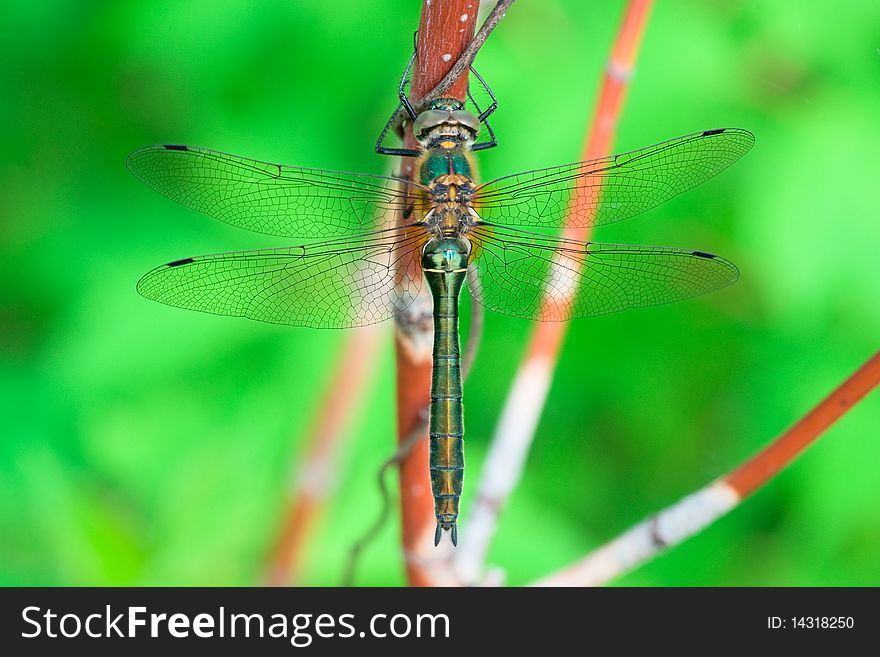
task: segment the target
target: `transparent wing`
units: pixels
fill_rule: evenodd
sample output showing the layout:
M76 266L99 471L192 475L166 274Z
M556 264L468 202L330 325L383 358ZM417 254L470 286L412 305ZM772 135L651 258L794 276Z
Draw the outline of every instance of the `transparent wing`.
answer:
M418 294L421 283L420 248L429 236L420 224L357 237L283 248L208 255L182 259L156 268L142 277L136 288L146 298L181 308L224 315L244 317L272 323L323 328L340 328L367 325L389 318L409 305Z
M545 321L562 321L574 318L606 314L626 309L670 303L703 294L733 283L738 278L738 270L730 261L704 252L673 248L593 243L555 238L497 226L480 225L469 234L474 249L469 271L469 286L474 299L493 311L514 316Z
M128 157L127 166L136 177L149 187L187 207L238 227L266 234L309 239L336 237L393 227L397 210L425 209L427 201L419 185L396 178L293 167L268 163L206 149L172 145L157 145L139 149Z
M507 225L555 228L563 226L582 227L605 225L631 217L652 208L714 176L746 153L754 143L754 136L744 129L727 128L696 133L631 152L600 159L526 172L500 178L477 187L473 202L479 213L487 222Z

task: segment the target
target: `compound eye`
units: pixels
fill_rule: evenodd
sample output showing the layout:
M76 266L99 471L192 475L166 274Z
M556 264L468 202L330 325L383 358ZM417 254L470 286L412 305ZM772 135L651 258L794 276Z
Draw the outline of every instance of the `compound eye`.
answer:
M448 120L449 115L448 111L432 109L433 110L427 110L418 115L413 123L413 134L417 140L421 140L426 132L427 132Z
M480 122L478 118L469 112L462 110L456 110L451 113L454 120L471 131L476 138L480 131Z

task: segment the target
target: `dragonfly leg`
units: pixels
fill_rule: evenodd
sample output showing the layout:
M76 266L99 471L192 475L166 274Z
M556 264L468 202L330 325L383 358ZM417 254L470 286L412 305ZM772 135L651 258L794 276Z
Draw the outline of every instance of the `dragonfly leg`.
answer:
M414 121L420 112L410 99L407 93L407 86L411 80L410 76L416 56L415 51L408 63L400 82L398 90L399 104L377 139L374 151L379 154L396 156L415 157L421 154L421 150L384 146L386 138L392 132L403 138L403 129L405 120ZM497 108L497 100L489 86L472 65L469 71L478 81L489 98L489 104L484 110L474 97L469 87L466 96L476 110L476 115L481 124L484 125L489 136L488 140L476 143L471 148L475 151L483 150L497 146L496 138L493 130L487 119Z
M488 133L489 137L487 141L477 142L472 147L473 151L483 150L497 146L496 138L493 130L487 119L497 108L497 101L489 86L472 65L469 69L473 75L480 83L490 98L491 103L485 110L481 108L479 104L472 94L470 88L468 90L468 98L476 109L478 113L478 119L485 127Z
M421 152L417 149L397 148L384 146L385 139L389 132L396 132L400 138L403 138L403 121L407 120L412 121L416 118L417 114L410 101L405 89L410 79L410 74L416 55L415 50L408 63L400 82L398 93L400 103L380 134L375 147L375 152L379 154L408 157L417 157ZM418 36L416 31L414 39Z

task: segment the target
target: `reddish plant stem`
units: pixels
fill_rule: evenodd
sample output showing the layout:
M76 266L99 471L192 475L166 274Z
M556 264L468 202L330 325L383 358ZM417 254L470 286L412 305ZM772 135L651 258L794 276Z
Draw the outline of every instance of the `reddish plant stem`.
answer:
M501 20L515 0L497 0L497 2L474 37L463 51L460 57L433 89L422 98L423 103L432 99L446 97L447 90L461 80L461 76L466 73L473 62L477 54L491 33ZM469 20L472 15L465 15Z
M407 582L412 586L424 586L430 583L412 556L424 552L422 537L431 532L434 519L433 501L429 473L429 445L426 433L410 450L399 466L399 477L402 542L406 563ZM430 353L426 356L414 353L404 342L409 339L398 337L396 344L397 388L397 420L398 442L400 443L418 427L423 409L428 405L432 370Z
M864 364L818 405L765 449L741 466L725 477L724 481L734 489L740 497L745 497L774 476L829 427L880 383L880 351Z
M442 2L423 0L411 86L412 99L416 102L438 84L455 63L472 38L479 3L475 0L446 0ZM431 538L435 523L428 464L428 441L426 436L413 447L400 466L400 499L402 515L402 537L407 579L411 586L427 586L433 582L420 564L433 547ZM396 354L397 374L397 419L398 441L402 441L413 432L430 400L433 330L431 322L422 320L416 325L404 326L405 314L397 324ZM446 90L444 97L465 100L467 91L467 72ZM403 158L400 176L410 178L417 174L411 158ZM412 148L412 137L408 130L406 146Z
M479 4L476 0L446 0L442 2L423 2L416 51L416 60L413 67L411 89L413 101L417 102L440 83L456 62L473 37L473 29ZM468 81L467 70L443 92L443 97L465 100L467 92ZM464 21L460 20L463 16L467 17Z

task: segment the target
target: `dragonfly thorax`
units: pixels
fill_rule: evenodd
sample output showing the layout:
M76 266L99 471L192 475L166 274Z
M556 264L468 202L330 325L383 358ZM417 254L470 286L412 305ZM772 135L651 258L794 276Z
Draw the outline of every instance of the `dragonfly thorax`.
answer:
M471 201L474 191L474 186L473 182L469 176L458 173L451 173L449 174L443 174L434 179L429 185L432 201L436 205L452 204L461 205L468 205Z
M425 218L425 222L428 228L438 236L453 237L469 230L477 216L471 205L475 188L472 179L467 175L456 173L445 173L434 178L428 186L433 207L431 211ZM430 179L431 159L425 163L422 172L426 179Z

